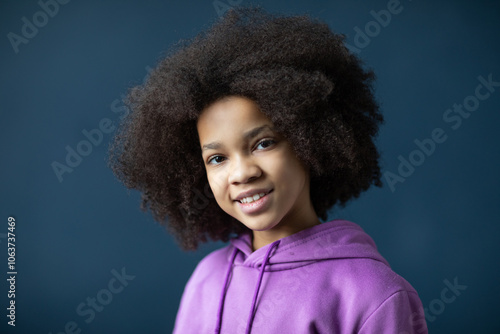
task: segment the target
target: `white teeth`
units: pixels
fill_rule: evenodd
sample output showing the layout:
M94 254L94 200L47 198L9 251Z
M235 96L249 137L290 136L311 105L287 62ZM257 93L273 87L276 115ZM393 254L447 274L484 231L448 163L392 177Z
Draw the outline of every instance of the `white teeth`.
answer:
M265 196L265 193L260 193L249 197L246 197L240 200L241 203L250 203L259 199L264 196Z

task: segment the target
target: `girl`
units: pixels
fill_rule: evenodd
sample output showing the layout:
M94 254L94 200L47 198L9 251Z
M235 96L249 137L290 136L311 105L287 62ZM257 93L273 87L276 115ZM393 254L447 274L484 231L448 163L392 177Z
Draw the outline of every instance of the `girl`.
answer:
M142 190L143 208L151 210L156 220L165 223L184 249L196 249L199 243L214 240L231 241L227 246L208 255L200 262L186 285L177 316L174 333L427 333L421 301L411 285L391 270L387 262L378 252L372 239L356 224L342 220L326 221L328 208L345 203L373 185L380 186L379 156L373 141L382 118L372 92L373 72L362 68L361 61L344 47L343 36L331 32L327 25L304 16L284 17L271 15L258 8L230 10L217 24L190 41L180 44L161 61L143 86L135 87L129 94L130 114L123 124L111 149L111 167L127 187Z

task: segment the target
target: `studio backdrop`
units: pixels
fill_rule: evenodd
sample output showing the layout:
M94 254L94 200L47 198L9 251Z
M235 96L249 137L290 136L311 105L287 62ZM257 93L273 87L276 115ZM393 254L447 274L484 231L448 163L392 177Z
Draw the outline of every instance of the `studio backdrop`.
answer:
M0 2L0 53L1 57L0 122L1 163L0 184L0 333L171 333L183 289L198 261L211 251L225 245L220 242L206 244L195 252L182 252L175 241L151 215L140 210L140 193L126 190L107 166L107 149L121 119L129 112L122 99L129 88L142 83L170 47L181 39L189 39L210 26L231 7L258 5L271 12L289 15L306 14L326 22L333 31L345 34L348 48L376 73L375 92L385 118L376 142L381 154L383 187L371 189L343 208L333 208L328 217L353 220L369 233L393 269L412 284L423 302L430 333L499 333L500 271L498 257L500 250L500 182L499 174L500 149L500 4L496 1L439 1L409 0L345 1L251 1L247 0L147 1L9 0ZM182 161L171 161L182 168Z

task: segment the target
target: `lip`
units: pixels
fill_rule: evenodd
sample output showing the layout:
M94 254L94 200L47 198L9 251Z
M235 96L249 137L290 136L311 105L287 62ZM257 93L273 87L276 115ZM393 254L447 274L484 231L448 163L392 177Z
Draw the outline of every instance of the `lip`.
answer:
M266 189L263 188L259 189L254 189L240 193L239 195L233 200L238 202L243 198L252 196L256 194L265 193L267 197L267 195L274 189L270 189L268 188Z
M242 212L246 214L252 215L260 213L268 208L270 204L272 194L272 190L268 192L262 191L260 191L266 193L265 195L257 200L250 203L242 203L238 201L235 201L239 207ZM249 195L244 196L240 197L242 198L249 196L250 196L250 192ZM252 191L253 195L259 192L256 192Z

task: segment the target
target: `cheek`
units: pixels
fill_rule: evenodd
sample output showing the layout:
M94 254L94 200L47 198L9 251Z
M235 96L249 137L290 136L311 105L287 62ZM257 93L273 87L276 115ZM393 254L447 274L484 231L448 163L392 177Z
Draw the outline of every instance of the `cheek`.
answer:
M302 165L295 157L291 158L289 157L284 164L280 166L281 170L279 174L280 180L285 186L290 193L290 194L300 192L303 188L306 182L307 177L307 173Z
M225 196L225 189L227 188L225 185L224 179L222 175L215 173L208 173L208 179L210 187L215 198L219 205L221 204L221 200L223 200Z
M288 188L293 189L299 189L303 187L305 179L305 174L303 170L300 166L295 165L293 166L287 166L284 173L283 174L284 182L286 182Z
M298 179L296 178L302 179L306 173L304 167L298 159L290 150L286 150L279 159L276 159L277 163L275 165L278 170L277 171L284 177Z

